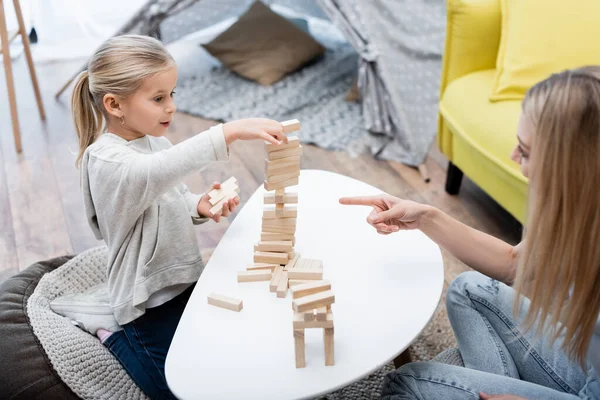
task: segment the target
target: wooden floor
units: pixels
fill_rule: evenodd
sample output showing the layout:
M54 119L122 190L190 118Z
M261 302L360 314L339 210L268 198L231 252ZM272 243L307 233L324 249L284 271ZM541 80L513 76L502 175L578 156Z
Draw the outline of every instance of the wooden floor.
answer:
M58 101L54 98L54 93L82 62L38 65L37 70L47 115L46 122L40 121L24 58L13 63L15 75L23 148L23 154L16 154L14 145L3 70L0 76L0 214L0 282L37 261L65 254L77 253L101 243L93 237L83 210L78 171L74 166L77 144L69 109L69 92ZM513 243L519 240L518 223L466 178L459 196L449 196L444 191L445 168L446 162L434 145L427 162L432 181L424 184L416 170L398 163L378 161L367 155L353 158L342 152L329 152L313 146L305 146L302 169L320 169L337 172L363 181L397 196L434 205L467 224ZM203 192L214 180L223 180L232 175L236 176L241 184L242 205L262 182L264 151L260 142L236 144L231 147L231 162L216 164L186 180L192 191ZM174 143L204 130L213 123L190 115L177 114L168 136ZM229 221L218 224L210 223L197 227L197 237L206 260L228 227ZM467 268L449 255L444 253L447 283Z

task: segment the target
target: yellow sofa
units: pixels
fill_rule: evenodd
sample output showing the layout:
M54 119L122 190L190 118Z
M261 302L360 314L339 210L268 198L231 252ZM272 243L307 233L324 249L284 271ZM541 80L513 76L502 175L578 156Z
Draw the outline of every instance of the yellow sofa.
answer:
M500 0L447 0L447 31L442 70L439 113L438 147L450 160L445 190L451 194L457 194L464 173L519 221L523 222L525 217L527 190L527 179L521 174L519 166L510 159L511 152L517 142L516 131L521 108L521 101L516 100L489 102L494 77L501 30Z

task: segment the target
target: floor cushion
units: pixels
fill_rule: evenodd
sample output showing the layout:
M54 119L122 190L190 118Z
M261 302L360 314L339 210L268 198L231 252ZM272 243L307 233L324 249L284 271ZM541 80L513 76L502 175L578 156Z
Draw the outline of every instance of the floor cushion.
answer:
M60 378L47 357L46 353L33 333L26 311L26 306L29 298L40 280L45 274L54 270L72 258L71 256L64 256L34 264L0 284L0 393L2 398L19 399L54 399L69 400L78 398Z

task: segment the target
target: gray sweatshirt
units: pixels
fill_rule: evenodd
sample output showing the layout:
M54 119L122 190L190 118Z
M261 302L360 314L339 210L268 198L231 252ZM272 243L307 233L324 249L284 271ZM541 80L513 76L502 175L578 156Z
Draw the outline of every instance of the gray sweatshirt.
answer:
M147 300L154 294L166 289L197 281L204 267L200 254L193 225L207 221L198 215L197 206L201 196L191 193L182 181L187 175L199 171L210 162L228 160L228 152L221 125L217 125L204 132L174 146L164 137L145 136L129 142L112 133L105 133L85 151L82 162L81 177L85 211L90 225L96 237L105 241L108 247L108 285L111 307L120 326L128 323L145 313Z

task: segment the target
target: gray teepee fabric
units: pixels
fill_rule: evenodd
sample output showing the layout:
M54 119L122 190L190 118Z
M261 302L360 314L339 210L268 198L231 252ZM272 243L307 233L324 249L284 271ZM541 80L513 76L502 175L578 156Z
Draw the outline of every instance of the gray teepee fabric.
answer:
M329 17L343 33L360 55L359 76L358 81L361 94L365 124L371 134L371 151L380 158L400 161L410 165L417 165L422 163L435 136L441 60L445 31L445 0L317 0Z

